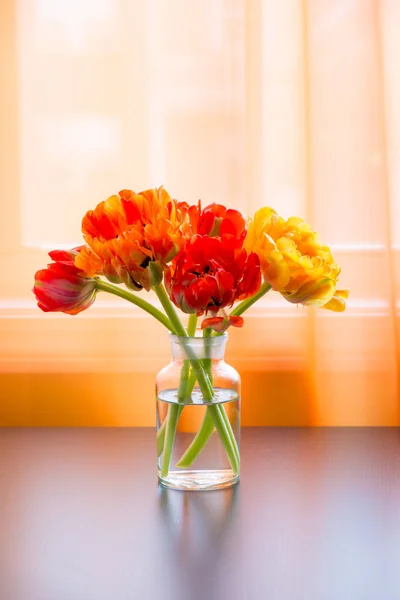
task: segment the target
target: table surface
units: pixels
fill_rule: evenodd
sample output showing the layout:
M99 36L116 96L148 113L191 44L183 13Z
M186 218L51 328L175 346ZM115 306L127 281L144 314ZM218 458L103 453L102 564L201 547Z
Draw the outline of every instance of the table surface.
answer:
M168 600L226 600L400 600L400 431L396 429L319 429L253 428L242 431L242 483L230 490L207 492L181 492L159 488L156 481L155 432L150 429L0 429L0 600Z

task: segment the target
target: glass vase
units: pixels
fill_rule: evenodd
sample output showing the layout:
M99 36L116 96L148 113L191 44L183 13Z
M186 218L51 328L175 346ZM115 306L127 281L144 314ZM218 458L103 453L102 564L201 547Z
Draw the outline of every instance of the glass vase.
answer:
M208 337L183 337L170 334L172 361L158 373L156 380L156 407L158 470L159 481L163 486L183 490L211 490L230 487L239 481L240 471L239 441L240 435L240 377L237 371L223 360L228 334Z

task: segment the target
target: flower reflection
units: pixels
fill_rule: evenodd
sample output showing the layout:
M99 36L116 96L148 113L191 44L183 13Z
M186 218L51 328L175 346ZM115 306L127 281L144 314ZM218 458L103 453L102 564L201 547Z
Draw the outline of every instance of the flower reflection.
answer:
M211 573L217 565L221 547L234 537L234 531L236 527L236 508L240 489L236 486L225 490L203 493L185 493L160 487L159 496L160 517L161 523L169 549L169 558L179 570L181 576L184 571L192 585L197 573L206 572Z

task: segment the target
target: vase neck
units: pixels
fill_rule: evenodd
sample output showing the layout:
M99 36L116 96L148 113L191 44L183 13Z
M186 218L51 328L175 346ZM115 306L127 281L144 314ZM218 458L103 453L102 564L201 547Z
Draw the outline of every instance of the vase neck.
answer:
M228 337L226 333L220 336L210 337L205 338L201 337L186 337L170 334L170 338L172 355L173 360L184 360L203 359L207 358L215 360L222 360L224 357L225 348Z

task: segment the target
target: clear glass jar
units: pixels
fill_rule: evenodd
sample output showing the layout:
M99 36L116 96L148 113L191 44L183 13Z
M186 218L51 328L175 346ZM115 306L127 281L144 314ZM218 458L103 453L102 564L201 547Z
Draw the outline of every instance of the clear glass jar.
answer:
M160 483L167 487L184 490L208 490L225 488L233 485L239 481L240 469L239 441L240 435L240 377L237 371L224 361L224 353L228 334L212 337L182 337L170 334L172 362L158 373L156 380L156 408L158 463L158 475Z

